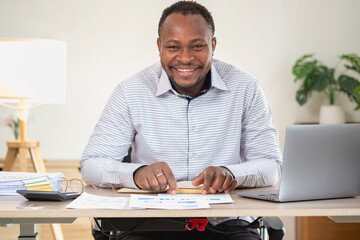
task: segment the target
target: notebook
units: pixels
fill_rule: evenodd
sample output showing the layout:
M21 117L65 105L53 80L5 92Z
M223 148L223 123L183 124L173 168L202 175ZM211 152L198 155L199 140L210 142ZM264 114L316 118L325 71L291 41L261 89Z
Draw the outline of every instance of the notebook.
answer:
M280 182L280 186L278 191L264 191L242 192L236 194L240 196L265 200L279 202L341 198L351 197L360 195L360 124L328 124L326 125L292 125L287 127L286 132L282 170L282 176Z

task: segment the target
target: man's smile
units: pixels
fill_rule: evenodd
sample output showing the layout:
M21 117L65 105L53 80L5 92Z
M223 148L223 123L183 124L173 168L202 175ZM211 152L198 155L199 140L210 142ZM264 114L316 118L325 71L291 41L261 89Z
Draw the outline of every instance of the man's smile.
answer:
M196 68L190 69L186 69L174 68L178 71L183 72L188 72L196 70L194 69Z
M193 75L199 68L197 67L186 68L182 67L171 67L171 68L175 73L177 75L181 77L189 77Z

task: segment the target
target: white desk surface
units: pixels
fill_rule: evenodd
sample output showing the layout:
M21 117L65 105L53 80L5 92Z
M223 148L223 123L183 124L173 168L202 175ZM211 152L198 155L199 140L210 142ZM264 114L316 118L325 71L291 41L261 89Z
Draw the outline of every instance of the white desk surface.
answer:
M66 218L89 217L215 217L238 216L360 216L360 197L313 201L309 201L282 203L276 203L259 200L243 198L232 194L232 197L235 202L231 204L219 204L211 205L211 209L183 210L155 210L151 209L145 210L90 210L66 209L65 206L71 201L61 202L44 202L28 201L21 196L0 196L0 218ZM33 210L17 209L16 206L24 204L34 204L43 205L44 209ZM106 189L100 189L96 190L87 187L86 191L93 194L98 194L111 196L113 191ZM129 196L129 194L116 194L116 196ZM244 190L235 190L238 191L246 191Z

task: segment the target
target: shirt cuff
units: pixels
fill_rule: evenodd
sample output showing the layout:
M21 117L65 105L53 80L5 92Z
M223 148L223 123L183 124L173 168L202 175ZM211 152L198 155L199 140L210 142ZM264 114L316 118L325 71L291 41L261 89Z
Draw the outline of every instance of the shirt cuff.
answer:
M110 174L109 175L109 181L113 183L122 183L123 187L138 189L139 189L136 185L134 181L133 175L136 170L140 167L145 166L142 164L129 163L127 164L123 164L118 168L120 169L112 169Z
M238 167L238 165L228 165L223 167L227 168L231 173L232 173L234 177L237 182L237 186L235 187L240 187L245 182L247 177L247 176L243 174L245 173L239 172Z

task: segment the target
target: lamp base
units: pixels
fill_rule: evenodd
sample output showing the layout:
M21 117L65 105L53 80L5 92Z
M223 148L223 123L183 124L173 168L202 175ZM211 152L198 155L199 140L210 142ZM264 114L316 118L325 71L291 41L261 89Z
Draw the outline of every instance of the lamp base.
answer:
M40 147L40 142L36 140L28 140L22 141L16 140L14 141L8 141L7 143L8 149L4 164L3 171L11 171L14 165L18 155L19 155L20 165L20 171L23 172L27 171L27 156L29 152L30 158L36 172L45 173L46 171L44 161L41 154Z

